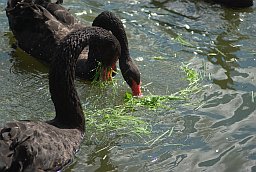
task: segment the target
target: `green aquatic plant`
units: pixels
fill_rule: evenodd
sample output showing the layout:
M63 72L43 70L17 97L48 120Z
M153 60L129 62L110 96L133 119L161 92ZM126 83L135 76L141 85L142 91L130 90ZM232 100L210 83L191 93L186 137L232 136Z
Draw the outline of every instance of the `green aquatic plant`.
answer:
M188 82L188 87L185 88L177 92L170 95L147 95L142 97L136 98L138 97L133 97L131 93L126 92L125 97L124 95L125 105L127 107L133 108L140 107L146 107L152 110L155 110L159 108L168 109L174 109L169 106L165 104L169 102L169 101L186 100L188 100L190 95L193 94L198 93L202 88L202 86L198 83L201 79L201 75L195 70L190 67L189 64L182 64L181 69L185 72L186 76L186 78L185 78Z
M184 72L186 76L186 80L188 81L188 87L170 95L146 95L142 97L133 97L131 93L126 92L124 98L124 103L118 106L111 107L100 109L95 108L92 110L87 110L85 113L87 117L87 130L94 131L97 133L116 133L116 135L145 135L149 134L152 128L150 123L146 122L143 118L136 116L133 112L138 110L138 108L146 108L146 110L150 110L165 109L170 110L174 108L169 105L170 102L177 101L185 101L189 100L190 95L194 94L201 90L202 88L199 83L201 79L201 75L195 70L191 68L189 64L182 64L181 68ZM154 144L161 138L157 138L151 141L150 145ZM172 133L173 129L168 132Z
M107 67L105 75L106 75L108 76L103 76L102 69L103 67L101 63L99 62L97 67L96 70L95 74L93 78L92 85L98 87L102 89L107 87L109 85L113 85L113 87L114 89L116 85L117 87L117 83L115 79L113 79L112 74L114 73L118 73L110 67ZM102 78L106 78L108 80L103 81Z
M190 47L194 47L194 45L193 45L189 42L187 41L179 35L175 38L175 41L181 44L182 45Z
M198 83L199 82L201 78L200 79L200 74L195 70L188 66L191 64L182 64L181 69L185 72L186 76L186 80L190 81L189 82L189 85L193 85Z
M141 97L133 97L131 93L126 92L124 99L125 99L125 106L128 108L133 108L133 109L137 107L146 107L152 110L155 110L159 108L168 109L173 109L170 107L165 105L165 103L169 100L184 100L184 97L182 97L174 95L149 95Z
M156 56L152 58L155 60L165 60L168 59L163 57L163 56Z
M139 117L134 116L129 112L125 106L116 106L112 108L106 108L98 110L99 109L89 110L85 111L84 113L86 114L87 118L87 126L88 130L94 130L98 132L115 132L119 134L117 135L123 135L138 134L136 135L145 134L149 134L150 132L150 128L148 123L144 121Z
M151 147L156 143L162 138L165 136L170 137L171 137L171 136L173 133L174 127L172 127L172 128L166 131L162 134L157 137L157 138L149 140L150 141L145 142L145 144L150 144L149 147Z
M199 82L202 78L200 73L199 73L194 69L189 66L191 64L182 64L181 69L185 72L186 76L186 80L189 82L188 87L185 88L181 90L176 93L177 94L181 96L189 97L191 94L195 94L202 90L203 87L199 84Z

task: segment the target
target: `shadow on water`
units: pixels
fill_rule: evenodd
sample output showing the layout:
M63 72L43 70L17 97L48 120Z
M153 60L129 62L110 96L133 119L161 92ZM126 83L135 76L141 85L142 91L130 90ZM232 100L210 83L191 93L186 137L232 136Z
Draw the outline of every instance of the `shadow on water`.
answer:
M26 73L41 74L48 74L48 65L31 56L18 47L15 39L12 33L10 32L6 32L5 35L5 37L7 37L9 41L9 45L12 49L12 51L10 53L10 63L12 64L11 71L11 72L22 75L22 74Z
M217 37L215 43L214 41L215 46L213 50L208 53L212 53L217 55L215 56L208 56L208 61L215 65L220 65L225 71L225 75L226 75L225 79L213 79L213 83L217 84L218 85L223 89L231 89L235 90L234 86L234 82L232 78L232 76L236 70L236 68L239 68L239 63L237 62L239 59L235 53L241 50L239 43L239 41L250 38L246 35L244 35L239 32L239 26L241 22L240 16L238 12L228 9L224 9L223 14L223 20L226 21L225 30L224 29L222 33L219 33Z
M82 153L86 153L86 158L85 160L84 155L81 154L81 151L78 155L78 160L75 160L66 170L65 168L65 172L70 172L74 170L74 166L75 167L77 167L75 169L83 169L86 171L102 172L111 171L117 171L118 166L114 165L114 164L111 159L111 151L114 147L113 141L108 141L110 142L105 142L104 144L100 144L92 147L94 148L89 150L91 151L83 152L83 149L88 149L88 146L83 146L82 150ZM84 167L82 166L86 166L86 170ZM78 167L81 166L80 168Z
M113 171L117 169L117 166L112 163L111 160L111 154L108 146L102 145L101 146L97 146L95 147L95 151L88 155L88 157L89 157L87 161L88 165L93 164L91 165L98 164L99 166L96 170L95 168L95 172Z

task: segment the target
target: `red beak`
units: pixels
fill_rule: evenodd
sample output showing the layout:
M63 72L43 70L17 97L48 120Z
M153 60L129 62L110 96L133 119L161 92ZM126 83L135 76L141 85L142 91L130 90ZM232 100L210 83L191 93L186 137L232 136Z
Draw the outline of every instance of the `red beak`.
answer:
M136 96L141 97L142 95L140 84L138 84L134 81L132 81L132 92L133 96Z

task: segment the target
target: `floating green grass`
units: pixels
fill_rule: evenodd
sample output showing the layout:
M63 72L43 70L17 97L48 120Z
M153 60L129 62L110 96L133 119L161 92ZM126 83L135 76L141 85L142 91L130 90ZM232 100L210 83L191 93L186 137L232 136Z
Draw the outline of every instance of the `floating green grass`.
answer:
M180 96L172 95L161 95L163 96L157 95L150 95L137 98L138 97L133 97L131 93L126 92L124 99L125 99L125 105L127 108L131 108L134 109L137 107L146 107L152 110L155 110L159 108L168 109L170 110L174 108L172 108L164 104L168 101L173 100L185 100L185 98Z
M179 35L175 38L175 41L185 46L192 47L194 47L191 43L187 41Z
M176 93L175 94L186 97L188 97L192 94L195 94L202 90L203 87L199 84L199 81L203 79L202 78L201 74L197 72L197 71L193 69L189 66L191 64L182 64L181 69L185 72L186 76L186 79L189 83L187 88L181 90Z
M161 56L156 56L152 58L155 60L165 60L167 59Z
M185 73L187 77L186 76L186 80L187 80L189 81L189 85L193 85L197 84L200 80L201 78L199 73L195 70L188 66L191 64L182 64L181 68Z
M124 95L125 105L127 107L133 108L140 107L146 107L152 110L155 110L159 108L168 109L173 109L173 108L165 104L171 101L185 100L189 100L190 95L198 93L202 88L202 86L198 83L201 79L201 75L195 70L191 68L189 64L182 64L181 69L185 72L186 76L186 78L185 79L189 82L188 87L187 87L177 92L170 95L147 95L142 97L136 98L138 97L133 97L131 93L126 92L125 97Z
M121 135L146 135L150 133L150 129L149 124L141 119L140 117L134 116L131 114L132 110L125 105L121 105L119 106L109 107L107 108L90 110L88 109L84 112L86 116L87 122L87 130L91 130L90 131L98 134L103 133L113 133L113 132L120 136ZM99 64L96 70L96 73L92 82L92 85L100 88L101 89L107 88L110 84L113 90L116 91L115 89L117 86L117 80L111 78L111 81L103 81L101 80L102 76L102 66L103 65ZM112 77L112 72L116 72L110 68L107 70L111 70L111 75Z
M202 88L199 83L202 78L200 74L195 70L190 67L190 64L182 64L181 68L186 75L186 79L188 82L188 87L170 95L148 95L141 97L133 97L131 93L126 92L124 98L124 102L122 105L100 109L88 110L85 113L87 117L87 129L95 133L116 133L116 135L138 135L138 136L150 134L152 128L150 123L146 122L143 118L136 116L133 112L138 110L139 108L141 109L146 108L146 110L166 109L168 110L175 109L168 104L172 101L185 101L189 100L191 95L199 92ZM150 145L154 145L162 136L151 141ZM168 133L172 133L173 129L168 132L163 134L165 135Z
M128 109L124 106L116 106L112 108L105 108L100 110L94 109L96 110L87 110L85 113L87 117L87 125L88 129L93 130L97 132L107 133L114 132L119 134L117 135L126 135L135 134L139 135L144 134L148 134L150 133L150 129L149 124L141 119L140 117L132 116Z
M149 147L151 147L156 143L162 138L165 136L170 137L171 137L171 136L173 133L174 127L172 127L172 128L166 131L162 134L157 137L157 138L147 141L145 144L149 144Z

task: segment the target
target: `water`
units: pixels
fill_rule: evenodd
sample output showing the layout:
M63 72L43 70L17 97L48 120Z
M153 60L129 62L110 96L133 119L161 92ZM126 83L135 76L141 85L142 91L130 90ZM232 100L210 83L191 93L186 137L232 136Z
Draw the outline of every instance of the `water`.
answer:
M141 71L143 85L147 85L144 89L144 94L170 94L188 86L183 79L185 77L179 67L183 63L190 63L192 67L206 74L202 84L211 84L191 100L191 103L201 101L198 106L189 106L178 104L176 109L171 111L163 110L159 111L141 112L140 116L150 121L153 125L151 138L156 138L173 127L173 135L163 137L151 146L143 141L148 139L148 135L141 138L134 137L100 140L96 144L88 138L82 145L73 164L66 171L90 171L94 172L117 171L128 171L132 172L155 171L167 172L176 171L210 171L227 172L256 171L256 141L255 137L256 127L255 95L256 89L255 75L256 71L256 26L255 22L256 12L255 6L247 9L229 9L221 6L200 1L184 0L151 1L147 0L141 1L129 0L125 1L117 0L110 1L98 0L89 0L85 2L76 0L65 1L65 7L69 7L72 13L86 12L88 14L76 16L83 22L90 26L93 19L103 10L111 10L121 18L125 25L132 56L136 61ZM48 89L48 66L19 50L14 50L11 45L14 41L10 32L4 10L0 10L0 17L0 84L0 123L17 119L30 119L45 120L52 117L54 111ZM119 73L119 84L114 100L111 90L102 91L82 81L77 81L77 88L84 107L97 102L101 93L101 100L99 106L106 107L119 101L129 88L124 84ZM179 35L193 46L184 46L174 39ZM0 0L0 8L4 9L6 1ZM155 60L154 57L163 57L165 60Z

